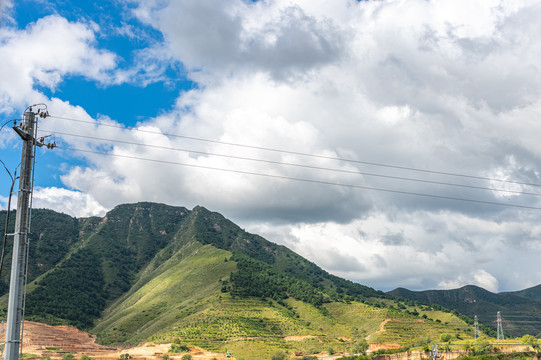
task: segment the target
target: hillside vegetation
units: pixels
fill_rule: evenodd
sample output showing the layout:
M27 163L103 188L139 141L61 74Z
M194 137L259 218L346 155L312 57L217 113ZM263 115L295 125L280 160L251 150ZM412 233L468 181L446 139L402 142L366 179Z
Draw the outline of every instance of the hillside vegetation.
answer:
M270 242L257 235L248 233L219 214L198 206L191 211L184 208L151 203L120 205L101 218L77 219L47 210L33 210L29 281L27 300L27 318L52 324L70 324L97 334L100 342L106 344L134 344L150 340L196 346L219 351L231 350L238 354L250 354L249 359L268 359L272 353L280 349L299 354L312 354L324 351L350 351L358 341L395 343L401 346L424 346L446 332L457 338L471 338L472 325L438 307L424 306L414 302L397 300L374 289L333 276L285 247ZM6 311L7 296L0 298L0 304ZM9 272L6 267L1 279L5 281Z
M476 286L469 285L459 289L449 290L432 290L416 292L401 288L395 289L387 294L428 304L437 304L447 308L455 310L472 318L477 315L485 333L492 336L496 336L495 324L497 312L500 311L503 319L503 326L506 336L520 337L527 334L541 337L541 286L515 292L508 292L496 294Z

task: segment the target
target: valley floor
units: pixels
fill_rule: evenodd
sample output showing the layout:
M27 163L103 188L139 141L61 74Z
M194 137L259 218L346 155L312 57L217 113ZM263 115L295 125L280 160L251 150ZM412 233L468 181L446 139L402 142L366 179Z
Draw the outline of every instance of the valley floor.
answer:
M26 359L33 358L44 358L48 357L58 359L68 353L73 354L77 359L86 354L95 359L119 359L122 354L128 354L135 360L147 359L152 360L161 360L165 354L172 360L179 360L185 354L168 354L171 343L161 344L148 343L132 348L124 348L100 345L95 342L95 336L68 326L53 326L37 322L25 321L24 326L23 351ZM197 347L189 347L192 360L235 360L235 356L228 359L224 353L213 353ZM386 360L420 360L427 357L426 353L419 351L411 351L403 353L379 356L375 359ZM511 346L498 346L495 350L499 353L504 353L532 351L531 346L515 344ZM447 360L452 360L466 353L465 351L446 352L442 359ZM386 349L398 344L371 344L371 352L379 348ZM322 353L317 355L319 360L333 360L342 356L340 355L330 356ZM290 336L286 341L300 341L307 336Z

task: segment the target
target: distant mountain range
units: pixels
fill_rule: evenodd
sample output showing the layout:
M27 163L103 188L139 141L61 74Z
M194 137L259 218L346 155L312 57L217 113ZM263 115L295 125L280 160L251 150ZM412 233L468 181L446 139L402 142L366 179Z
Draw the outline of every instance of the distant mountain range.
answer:
M541 338L541 285L520 291L513 292L493 293L477 286L469 285L458 289L445 290L412 291L402 288L398 288L387 293L389 295L420 302L430 304L438 304L446 308L455 310L472 318L477 315L480 323L492 328L492 331L486 330L494 336L497 312L501 313L504 332L511 336L520 336L528 334Z
M413 292L399 288L389 294L334 276L285 247L272 243L257 235L248 233L221 215L201 207L192 210L155 203L143 202L117 206L103 217L76 218L49 210L33 209L30 241L26 311L26 318L51 324L70 324L98 335L98 342L106 344L134 344L152 340L199 346L212 350L230 349L251 359L268 359L273 352L282 349L301 354L312 354L328 350L349 352L361 341L417 346L439 341L440 335L446 333L463 339L473 337L472 321L456 312L452 314L441 306L468 314L477 314L484 323L490 324L497 310L502 311L508 332L538 334L536 320L530 324L525 318L515 322L509 318L530 314L533 320L538 312L538 288L510 294L493 294L471 286L460 292ZM6 263L0 277L0 311L6 312L11 249L9 241L6 248ZM6 211L0 211L0 223L5 223ZM420 302L438 304L428 306Z

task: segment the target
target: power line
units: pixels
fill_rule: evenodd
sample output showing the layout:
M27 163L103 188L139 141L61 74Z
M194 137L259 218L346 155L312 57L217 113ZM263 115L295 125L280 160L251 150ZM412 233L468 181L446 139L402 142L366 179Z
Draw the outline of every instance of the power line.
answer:
M126 144L159 149L197 154L220 157L242 160L297 167L310 169L358 175L384 178L396 180L417 182L440 185L500 192L522 195L541 196L539 193L535 193L495 188L437 181L403 177L357 171L332 168L309 165L294 163L261 159L255 158L215 153L209 152L156 145L115 139L108 139L99 137L61 132L41 129L41 131L54 134L102 141Z
M162 132L132 128L112 124L108 124L96 121L89 121L71 118L50 115L47 117L76 122L90 124L96 126L102 126L146 133L198 141L238 147L288 154L330 160L369 165L403 170L459 177L489 181L495 181L512 184L541 187L541 184L530 183L486 177L464 174L424 169L373 162L350 159L338 157L320 155L265 147L243 144L207 139L176 134L164 133Z
M272 174L268 174L246 171L231 169L184 163L165 160L152 159L127 155L114 154L90 150L65 147L57 145L57 148L66 150L83 152L116 157L173 165L183 166L218 171L248 175L303 182L351 188L392 193L425 197L481 204L520 208L526 209L541 210L541 207L528 206L524 205L488 201L439 195L413 192L365 186L350 184L346 184L328 181L292 177Z

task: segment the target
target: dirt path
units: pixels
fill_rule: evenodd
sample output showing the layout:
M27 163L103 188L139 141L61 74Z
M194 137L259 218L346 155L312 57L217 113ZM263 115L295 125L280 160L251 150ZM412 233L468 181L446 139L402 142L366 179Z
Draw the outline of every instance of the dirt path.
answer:
M402 347L397 343L370 343L369 346L368 353L371 353L381 349L385 350L396 349ZM377 334L378 333L383 333L387 330L385 330L385 325L391 321L397 321L390 318L386 318L388 319L385 319L380 323L379 328L376 333L372 334L367 338L369 338Z

